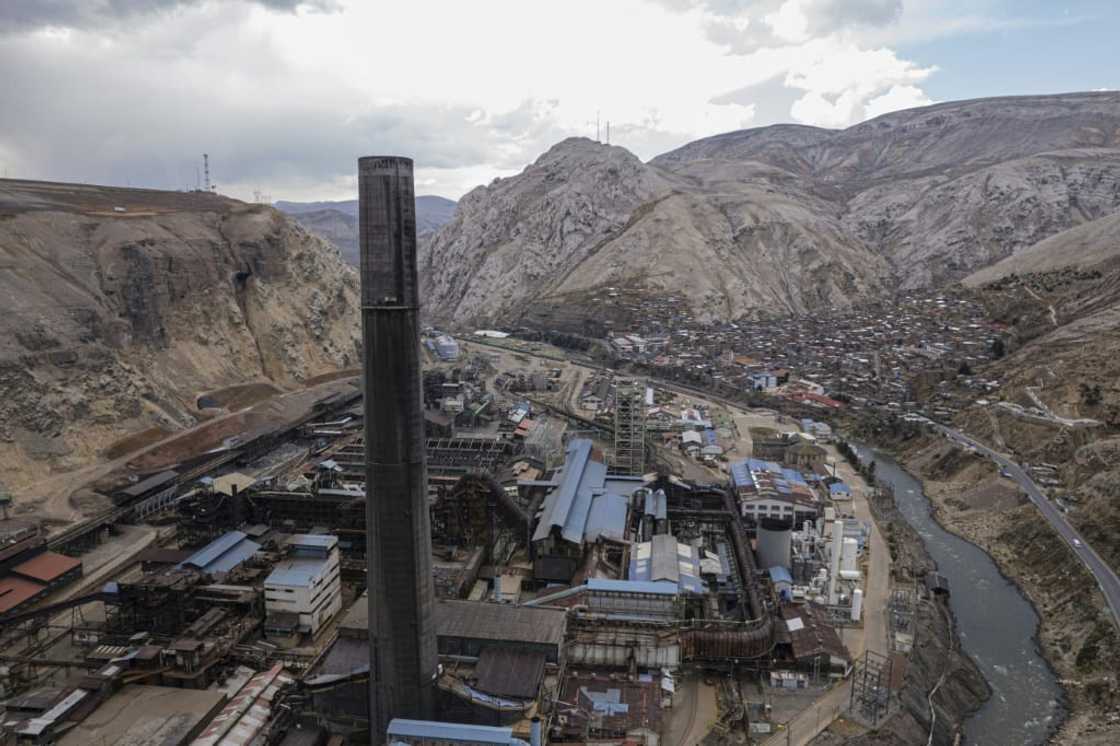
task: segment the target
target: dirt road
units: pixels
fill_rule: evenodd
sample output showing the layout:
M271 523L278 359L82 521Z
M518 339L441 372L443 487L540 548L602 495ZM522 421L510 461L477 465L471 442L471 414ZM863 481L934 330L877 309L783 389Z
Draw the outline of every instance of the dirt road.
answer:
M679 682L673 703L673 708L663 728L662 736L665 746L697 746L712 728L718 717L718 707L715 687L705 684L700 679L690 678Z

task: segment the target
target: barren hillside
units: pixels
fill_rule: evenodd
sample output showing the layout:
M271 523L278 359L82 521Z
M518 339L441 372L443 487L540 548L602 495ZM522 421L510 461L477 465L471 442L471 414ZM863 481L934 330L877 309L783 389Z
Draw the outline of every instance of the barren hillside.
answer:
M691 143L645 164L621 148L576 138L556 145L521 174L472 191L461 202L456 218L434 235L422 260L430 314L441 322L547 320L549 307L577 308L592 318L594 290L610 285L674 289L689 297L700 315L725 318L756 314L806 313L823 306L843 304L888 285L911 288L954 281L1061 232L1120 211L1120 93L1081 93L954 102L889 114L842 131L785 125L729 133Z
M960 416L970 430L1019 454L1028 463L1048 463L1060 467L1056 494L1072 494L1067 503L1082 531L1115 567L1120 565L1120 443L1120 218L1117 214L1090 222L1052 237L968 278L966 284L975 285L995 318L1009 324L1009 354L982 372L1005 381L996 401L975 405Z
M271 384L261 390L298 388L307 378L356 364L358 278L334 249L272 209L207 195L0 180L0 296L5 299L0 324L0 465L7 467L4 479L13 490L50 470L81 466L124 434L156 427L172 429L197 422L199 394L253 381Z

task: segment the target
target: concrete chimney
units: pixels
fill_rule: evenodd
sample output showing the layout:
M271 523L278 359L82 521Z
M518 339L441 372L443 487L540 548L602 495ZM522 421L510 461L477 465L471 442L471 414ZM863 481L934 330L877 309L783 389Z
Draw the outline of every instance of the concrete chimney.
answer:
M415 212L412 159L399 157L364 157L359 160L359 222L365 424L367 562L370 658L370 743L382 744L391 718L432 719L437 657L433 615L434 607L419 347L419 294L416 255Z

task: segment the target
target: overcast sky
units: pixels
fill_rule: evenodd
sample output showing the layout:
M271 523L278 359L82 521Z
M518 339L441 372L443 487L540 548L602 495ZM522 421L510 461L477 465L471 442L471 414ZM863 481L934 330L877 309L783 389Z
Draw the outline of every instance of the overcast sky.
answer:
M991 95L1055 92L1120 87L1120 59L1113 36L1120 23L1119 3L1107 0L1066 3L1026 0L316 0L0 0L0 175L165 188L194 188L203 151L210 154L213 179L223 193L247 199L257 190L283 200L343 199L355 196L356 157L367 154L403 154L416 159L419 191L456 198L480 183L517 172L557 141L571 135L594 136L596 113L611 124L611 140L646 159L698 137L782 121L840 128L885 112L939 101Z

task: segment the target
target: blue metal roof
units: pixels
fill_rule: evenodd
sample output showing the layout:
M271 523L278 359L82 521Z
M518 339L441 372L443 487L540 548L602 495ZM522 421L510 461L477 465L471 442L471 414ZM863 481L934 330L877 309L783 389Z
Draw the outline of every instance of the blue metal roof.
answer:
M533 535L533 542L546 539L554 528L560 527L563 540L577 544L582 543L586 537L596 538L604 527L617 527L620 520L624 523L627 498L645 483L641 478L607 477L607 464L592 458L592 441L588 439L575 439L570 442L558 485L546 496L540 520ZM611 496L604 505L599 497L604 495ZM623 533L619 530L615 533L620 539Z
M229 572L261 550L260 544L250 540L246 539L203 568L206 573Z
M790 468L782 468L781 472L786 480L795 484L806 484L805 480L801 473L798 470Z
M260 550L260 545L249 540L245 533L238 531L231 531L213 541L182 562L178 567L193 567L207 573L222 572L228 572Z
M787 583L792 585L793 580L789 570L781 566L770 567L768 571L772 581L776 583L781 582Z
M644 478L640 477L631 477L614 475L607 477L604 481L602 486L605 491L629 497L635 492L646 484Z
M330 547L334 545L337 541L337 537L330 534L296 534L289 537L288 542L289 546L305 546Z
M427 741L459 741L463 742L508 745L514 741L511 728L431 721L427 721L393 718L388 726L387 733L391 742L392 737L421 739Z
M265 581L266 586L273 585L296 587L308 587L329 560L321 558L295 558L286 560L278 564L270 574Z
M541 518L533 537L534 541L545 539L554 526L564 527L577 497L577 492L592 451L592 441L588 439L574 439L569 443L562 478L558 487L547 496Z
M624 538L626 528L629 502L627 498L613 493L599 494L593 498L591 508L587 518L584 534L584 542L593 543L601 536L620 540Z
M338 544L338 537L332 534L296 534L288 538L287 545L297 550L303 549L307 549L323 553L324 557L327 552Z
M677 585L671 582L663 581L638 581L605 579L593 578L586 581L585 586L592 591L627 593L639 593L663 595L677 595Z
M754 481L749 468L748 460L741 460L730 463L730 471L733 485L737 487L743 487L754 486Z
M578 544L583 541L588 519L597 489L601 489L606 476L607 468L605 463L592 460L587 460L576 491L575 498L570 509L565 518L562 530L562 536L567 541Z
M851 493L850 487L846 484L842 482L834 482L829 486L830 494L841 494L850 495Z

